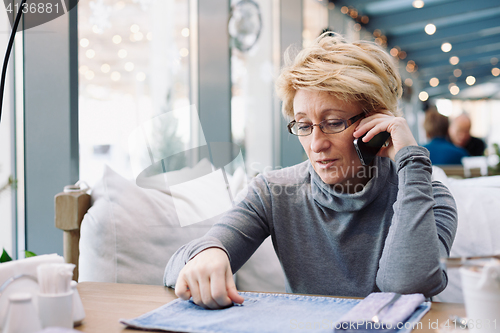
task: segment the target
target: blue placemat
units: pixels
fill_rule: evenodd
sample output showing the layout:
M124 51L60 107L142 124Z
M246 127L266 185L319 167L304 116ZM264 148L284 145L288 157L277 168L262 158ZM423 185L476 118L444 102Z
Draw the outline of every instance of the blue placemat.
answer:
M179 332L202 332L206 333L225 332L295 332L299 331L316 332L333 331L336 323L352 308L362 300L358 299L350 299L327 297L321 297L286 294L239 292L245 299L244 304L218 310L207 310L189 301L177 299L159 308L134 319L127 320L123 319L119 322L131 327L150 330L152 329ZM411 331L412 323L418 323L419 319L430 309L430 304L422 303L407 321L411 324L393 332L402 333Z

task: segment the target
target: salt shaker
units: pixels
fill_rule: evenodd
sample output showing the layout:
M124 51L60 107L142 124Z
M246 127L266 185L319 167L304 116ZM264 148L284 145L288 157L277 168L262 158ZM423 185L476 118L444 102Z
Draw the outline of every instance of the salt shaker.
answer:
M40 331L42 329L38 314L32 302L32 295L29 293L14 293L9 298L10 303L6 322L3 333L32 333Z
M85 317L85 314L82 302L77 289L77 282L75 281L71 281L71 287L73 291L73 316L74 326L80 326L82 322Z

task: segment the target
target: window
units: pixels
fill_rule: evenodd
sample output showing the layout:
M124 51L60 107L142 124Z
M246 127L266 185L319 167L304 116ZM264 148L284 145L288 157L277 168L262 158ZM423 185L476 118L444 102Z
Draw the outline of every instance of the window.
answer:
M133 178L130 161L128 140L131 133L154 117L175 110L190 108L190 58L189 0L93 0L79 3L79 79L80 179L85 180L91 186L101 177L104 163L126 178ZM191 140L190 119L188 115L184 115L172 122L161 122L159 142L169 142L169 146L182 145Z

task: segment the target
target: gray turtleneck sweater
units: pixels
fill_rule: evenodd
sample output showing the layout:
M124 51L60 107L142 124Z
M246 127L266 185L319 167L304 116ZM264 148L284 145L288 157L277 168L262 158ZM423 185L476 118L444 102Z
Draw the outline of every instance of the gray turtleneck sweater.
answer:
M365 297L371 292L380 291L407 293L421 293L429 297L437 294L445 288L447 283L446 272L440 267L439 258L448 256L457 229L457 213L454 200L448 189L440 182L431 181L431 165L426 148L412 146L401 149L396 156L396 164L387 158L377 157L371 169L373 175L362 191L352 194L339 194L321 180L312 167L309 161L287 168L256 177L249 186L247 196L221 218L206 235L183 246L173 255L166 267L164 279L165 286L174 287L179 272L188 260L208 247L219 247L228 253L233 273L237 271L267 237L271 236L274 247L285 274L287 291L295 293Z

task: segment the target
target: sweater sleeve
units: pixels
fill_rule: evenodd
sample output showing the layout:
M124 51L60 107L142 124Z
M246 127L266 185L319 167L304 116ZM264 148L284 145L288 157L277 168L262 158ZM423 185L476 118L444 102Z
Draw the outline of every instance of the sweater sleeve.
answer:
M446 272L440 265L439 257L448 257L456 232L458 216L455 202L450 192L441 182L431 181L432 169L428 151L424 148L411 146L401 149L396 155L396 165L398 176L398 190L397 199L393 206L394 214L379 264L376 281L378 288L382 291L387 291L403 293L422 293L427 297L435 295L442 291L447 285L447 277Z
M192 258L205 249L213 247L218 247L225 251L229 258L231 265L232 272L235 273L250 257L257 249L260 245L269 235L269 219L271 215L271 201L269 188L266 181L263 176L257 176L248 187L248 191L245 197L240 201L241 197L235 200L240 202L232 209L224 214L218 222L214 224L207 234L184 245L176 251L167 264L164 274L164 284L165 286L174 288L179 273L186 263Z

